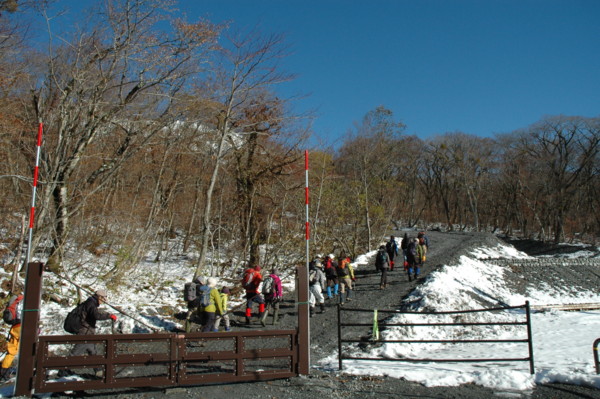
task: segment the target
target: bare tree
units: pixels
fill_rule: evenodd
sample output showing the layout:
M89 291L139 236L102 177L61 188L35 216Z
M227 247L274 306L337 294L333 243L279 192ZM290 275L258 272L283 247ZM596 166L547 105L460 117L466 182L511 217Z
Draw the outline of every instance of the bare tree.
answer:
M202 91L204 93L213 93L212 100L221 106L217 118L216 132L217 136L215 144L216 149L211 175L206 192L202 216L200 252L194 277L202 273L209 248L209 240L211 233L212 199L215 185L218 178L221 165L229 149L243 143L255 141L267 124L269 130L281 115L266 120L253 117L258 115L255 109L262 106L273 107L267 103L256 102L275 85L290 80L291 76L281 73L278 69L278 61L285 55L284 38L280 35L264 36L255 31L249 34L235 34L229 37L229 42L223 47L220 66ZM253 189L248 186L248 201L252 201Z
M106 3L88 22L85 30L78 33L69 41L62 39L63 44L56 45L51 28L47 67L44 77L35 77L43 83L35 90L33 117L47 124L43 165L43 202L40 218L48 217L53 228L53 261L60 262L62 250L69 233L69 220L85 203L85 197L102 187L121 166L171 120L168 116L171 108L187 79L198 72L217 36L217 28L206 22L187 24L181 21L173 21L171 32L160 32L159 27L168 19L167 8L170 2L159 0L139 0ZM103 141L111 142L112 154L105 154L94 162L83 163L93 145ZM78 202L72 202L73 187L77 187Z

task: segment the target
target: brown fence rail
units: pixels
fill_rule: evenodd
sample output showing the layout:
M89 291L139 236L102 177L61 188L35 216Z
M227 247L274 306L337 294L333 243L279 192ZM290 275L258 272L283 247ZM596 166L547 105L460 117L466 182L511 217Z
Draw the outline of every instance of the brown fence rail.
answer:
M353 338L344 337L344 328L351 327L363 327L373 327L373 321L368 323L360 322L343 322L342 313L364 313L373 314L375 309L366 309L346 308L338 305L338 350L339 370L343 369L343 360L393 361L404 362L441 362L445 363L462 362L476 363L485 362L500 362L525 361L529 362L530 373L535 374L532 339L530 309L528 300L524 305L518 306L470 310L437 312L415 312L395 310L377 310L377 314L448 315L488 312L505 312L510 310L525 309L525 319L521 321L487 322L459 322L437 323L387 323L383 320L377 322L379 328L394 327L447 327L500 326L507 325L522 326L526 329L527 339L475 339L427 340L368 340L363 337ZM527 343L528 356L520 358L477 358L461 359L399 358L395 359L376 357L360 357L345 355L343 349L343 343L357 343L363 345L390 343L414 344L419 343L466 343L470 344L485 343Z
M298 374L298 357L297 334L296 330L272 330L216 333L192 333L180 334L174 333L74 336L39 336L34 387L36 393L143 387L156 387L264 380L292 377ZM97 353L93 356L69 356L70 349L76 344L95 344ZM78 378L58 378L58 373L62 370L75 374Z

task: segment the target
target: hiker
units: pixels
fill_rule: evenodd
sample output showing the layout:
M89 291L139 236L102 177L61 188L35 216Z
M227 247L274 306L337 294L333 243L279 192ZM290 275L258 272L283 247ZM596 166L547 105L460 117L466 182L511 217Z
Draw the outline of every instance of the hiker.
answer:
M319 304L320 308L320 313L325 311L324 297L322 293L326 286L326 278L323 272L322 268L322 264L319 259L315 259L314 261L309 264L309 302L310 316L312 317L314 314L314 310L317 303Z
M386 243L386 251L389 257L390 271L393 271L394 267L394 260L395 258L398 254L398 246L394 236L390 236L390 240Z
M407 254L408 246L410 242L410 240L407 233L405 232L404 236L401 242L401 248L403 253L404 259L404 267L406 271L407 265Z
M222 314L217 314L216 317L213 331L217 333L222 320L224 324L225 331L231 331L231 326L230 321L228 313L229 309L228 308L228 299L230 292L229 288L223 287L220 293L220 301L222 312Z
M259 305L259 317L263 315L265 308L265 302L259 291L259 286L263 279L263 278L260 272L261 268L258 264L257 266L246 269L242 281L242 285L246 292L246 307L245 318L246 324L250 324L252 315L252 307L255 302Z
M117 316L100 310L99 306L106 302L107 296L107 292L100 288L81 305L81 317L79 320L79 327L77 330L77 335L94 335L96 331L96 321L112 319L113 323L117 321ZM97 355L96 345L92 343L76 343L70 352L70 356ZM58 377L64 377L73 373L69 370L59 370ZM101 376L101 369L95 368L96 375Z
M202 276L198 276L190 283L186 283L184 287L184 299L187 303L187 310L185 318L185 331L190 333L192 323L191 318L194 313L202 320L201 310L200 313L198 310L201 299L202 291L201 287L205 286L202 280Z
M266 319L271 309L273 313L272 318L272 325L278 324L279 320L279 314L280 302L282 301L283 293L281 280L276 269L272 269L270 274L264 279L261 292L262 292L265 302L265 309L261 316L260 321L263 327L266 325Z
M381 272L380 289L384 289L388 286L387 277L387 272L389 269L389 260L388 255L385 248L385 245L381 245L376 255L375 265L377 270Z
M352 283L352 289L355 289L356 283L356 279L354 269L354 264L351 262L350 261L347 265L349 273L350 278Z
M407 250L407 264L408 262L407 270L409 283L413 278L413 272L415 280L420 273L419 245L418 242L419 242L418 238L414 238L410 240Z
M18 353L21 329L21 317L23 306L23 288L21 284L17 283L12 291L13 294L9 301L5 313L10 312L10 320L4 317L5 321L12 325L9 331L9 338L7 344L6 354L1 364L0 375L0 381L7 381L10 377L10 369L14 359Z
M425 250L426 252L429 247L429 239L427 235L426 235L424 231L422 231L418 233L417 237L419 240L419 244L425 246Z
M337 271L337 262L335 262L335 255L329 254L325 261L324 270L327 281L327 286L326 290L327 294L327 299L331 299L335 296L338 296L339 286ZM333 287L333 293L331 292Z
M347 301L351 301L352 286L352 282L349 269L350 259L349 257L345 257L341 256L338 262L337 273L340 286L340 301L339 301L342 305Z
M200 304L198 311L201 317L202 332L213 332L215 328L216 315L223 316L223 310L221 303L220 293L216 287L217 283L217 279L213 277L208 277L207 284L210 290L209 293L209 298L208 305Z

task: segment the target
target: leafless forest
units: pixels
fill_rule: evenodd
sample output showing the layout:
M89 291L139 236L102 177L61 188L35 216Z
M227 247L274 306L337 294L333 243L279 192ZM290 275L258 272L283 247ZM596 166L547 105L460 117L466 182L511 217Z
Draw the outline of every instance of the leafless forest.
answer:
M67 254L111 255L111 279L125 275L151 247L161 246L156 258L176 254L187 255L199 275L209 264L218 268L247 261L271 265L281 259L303 259L305 246L304 149L310 153L310 217L312 245L316 252L336 250L352 256L374 248L392 227L406 227L502 231L508 234L557 242L574 239L593 243L600 234L600 119L559 115L547 117L519 130L488 138L452 132L426 139L407 134L409 127L383 105L357 118L344 140L331 147L316 145L320 132L311 131L311 115L294 112L294 99L278 96L278 88L295 77L279 65L289 50L284 37L213 24L209 21L184 21L168 0L148 0L101 2L76 24L61 24L61 15L49 15L40 2L2 0L0 6L0 163L2 258L5 265L22 263L31 204L38 124L44 125L35 213L34 253L59 271ZM44 30L44 40L33 40Z

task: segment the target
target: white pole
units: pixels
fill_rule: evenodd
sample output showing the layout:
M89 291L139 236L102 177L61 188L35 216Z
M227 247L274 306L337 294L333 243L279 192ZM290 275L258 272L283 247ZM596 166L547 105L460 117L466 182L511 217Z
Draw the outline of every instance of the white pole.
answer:
M38 129L37 142L37 150L33 181L33 189L31 205L30 211L29 230L29 234L25 265L27 266L29 263L31 258L32 244L33 229L34 225L35 207L36 196L37 186L39 171L39 163L41 151L42 138L43 130L43 123L39 123Z

